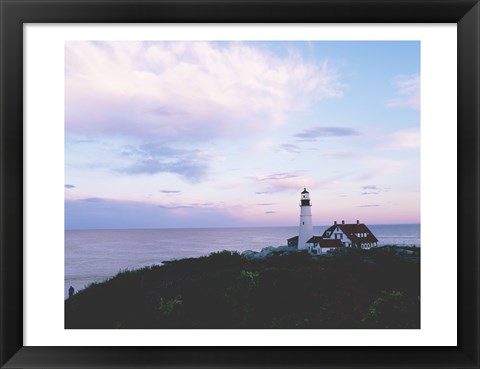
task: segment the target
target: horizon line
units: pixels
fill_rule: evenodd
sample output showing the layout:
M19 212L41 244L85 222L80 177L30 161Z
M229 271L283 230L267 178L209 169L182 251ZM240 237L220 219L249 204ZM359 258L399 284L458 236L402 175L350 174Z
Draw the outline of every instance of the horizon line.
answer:
M214 227L158 227L154 228L150 227L143 227L121 228L74 228L64 229L64 231L78 231L101 230L152 230L191 229L218 229L247 228L295 228L299 225L292 225L290 226L236 226ZM421 225L421 223L372 223L368 224L364 223L359 224L365 224L368 226L373 226L404 225ZM315 225L312 227L329 227L334 224L325 224L323 225ZM344 223L347 224L357 224L355 223ZM342 224L337 222L337 226L338 225Z

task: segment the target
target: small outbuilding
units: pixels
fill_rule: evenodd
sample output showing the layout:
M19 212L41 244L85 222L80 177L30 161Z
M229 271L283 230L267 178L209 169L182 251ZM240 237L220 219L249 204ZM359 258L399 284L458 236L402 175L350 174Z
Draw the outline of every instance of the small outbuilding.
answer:
M298 242L299 236L295 236L293 237L292 237L288 239L287 240L287 245L291 247L298 247Z

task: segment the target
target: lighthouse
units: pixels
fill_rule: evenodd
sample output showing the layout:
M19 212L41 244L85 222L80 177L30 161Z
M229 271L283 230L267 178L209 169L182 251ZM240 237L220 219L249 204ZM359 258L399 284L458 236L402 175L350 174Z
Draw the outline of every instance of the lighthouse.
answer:
M307 243L314 234L313 231L312 219L310 198L309 197L309 192L305 189L301 192L300 211L299 238L298 239L298 249L307 249Z

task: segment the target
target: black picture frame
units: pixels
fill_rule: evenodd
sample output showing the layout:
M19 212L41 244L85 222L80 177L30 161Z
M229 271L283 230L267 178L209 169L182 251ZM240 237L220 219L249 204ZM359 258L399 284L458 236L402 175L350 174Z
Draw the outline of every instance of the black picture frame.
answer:
M0 122L0 289L0 367L8 368L265 368L479 368L479 191L479 187L480 59L480 6L477 0L262 0L258 1L240 0L115 0L0 0L1 29ZM457 23L458 37L458 240L458 346L451 347L269 347L267 342L264 347L23 347L23 340L23 180L23 25L27 23L163 23L205 23ZM439 225L439 229L445 229L445 225Z

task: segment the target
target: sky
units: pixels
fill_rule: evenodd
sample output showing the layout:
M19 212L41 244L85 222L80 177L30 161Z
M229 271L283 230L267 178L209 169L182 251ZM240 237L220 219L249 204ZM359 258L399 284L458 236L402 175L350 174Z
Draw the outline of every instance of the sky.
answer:
M305 187L311 193L313 225L331 225L335 220L371 224L420 223L420 43L415 41L345 41L151 42L102 42L70 41L65 43L65 229L168 228L280 226L298 226L300 193Z

